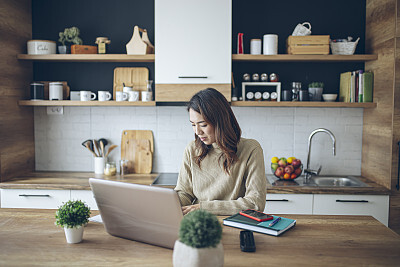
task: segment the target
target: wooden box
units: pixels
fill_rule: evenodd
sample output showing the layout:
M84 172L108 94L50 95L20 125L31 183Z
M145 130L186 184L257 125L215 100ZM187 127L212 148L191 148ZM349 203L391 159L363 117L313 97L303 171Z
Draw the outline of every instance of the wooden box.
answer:
M97 46L83 45L71 45L71 54L97 54L98 47Z
M330 35L310 35L308 36L289 36L287 40L287 54L314 54L321 55L329 54L329 47Z

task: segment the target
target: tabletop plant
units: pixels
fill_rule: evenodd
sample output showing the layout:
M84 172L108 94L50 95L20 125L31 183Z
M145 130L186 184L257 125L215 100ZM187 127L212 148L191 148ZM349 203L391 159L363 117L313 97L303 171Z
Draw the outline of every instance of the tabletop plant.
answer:
M310 88L322 88L324 87L324 83L322 82L312 82L307 86Z
M73 43L74 44L81 45L83 42L81 38L79 36L80 32L79 28L75 27L70 27L72 28L65 28L63 32L59 32L59 39L58 41L64 46L65 46L65 42Z
M224 256L223 247L221 243L222 231L222 227L216 216L204 210L195 210L184 216L181 222L179 232L179 239L175 243L173 257L173 263L175 267L182 266L223 266Z

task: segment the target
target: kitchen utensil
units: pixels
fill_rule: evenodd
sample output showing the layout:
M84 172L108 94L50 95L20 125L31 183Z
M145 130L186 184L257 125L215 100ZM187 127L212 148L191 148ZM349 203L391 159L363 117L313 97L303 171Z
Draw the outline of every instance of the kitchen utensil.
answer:
M148 130L125 130L122 132L121 143L121 159L125 159L129 161L128 168L128 173L151 173L152 167L152 156L154 152L154 146L153 135L152 131Z
M105 147L108 143L108 141L106 139L102 138L101 138L97 141L99 142L103 157L105 154Z
M97 159L98 155L93 151L93 143L91 143L92 147L90 147L90 142L87 142L86 141L85 146Z
M95 157L94 160L94 172L97 174L103 174L104 172L104 168L106 160L104 157Z
M111 145L108 150L105 156L107 158L111 151L115 149L117 146L118 145Z
M113 92L113 98L116 99L116 91L123 91L124 83L126 87L132 87L133 90L140 91L146 91L147 82L145 81L149 80L149 72L148 68L144 67L118 67L114 69Z
M97 140L93 139L93 143L95 148L96 148L96 152L97 151L99 156L104 156L104 154L102 154L100 148L99 144Z

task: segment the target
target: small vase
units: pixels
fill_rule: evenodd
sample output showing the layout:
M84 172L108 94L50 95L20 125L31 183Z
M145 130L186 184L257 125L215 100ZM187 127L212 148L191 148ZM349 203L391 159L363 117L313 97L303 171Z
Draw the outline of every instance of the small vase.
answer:
M83 234L84 228L83 226L79 226L71 228L64 227L64 230L67 242L68 243L72 244L81 242L83 238Z
M178 240L174 244L173 259L173 266L175 267L192 266L190 267L212 266L216 266L216 267L224 265L224 252L222 244L220 242L216 247L202 248L194 248L183 243Z

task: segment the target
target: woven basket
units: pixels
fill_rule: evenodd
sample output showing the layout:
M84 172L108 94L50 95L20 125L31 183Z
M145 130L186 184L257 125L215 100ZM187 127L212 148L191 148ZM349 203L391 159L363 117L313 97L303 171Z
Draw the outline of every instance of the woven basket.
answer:
M359 38L354 42L334 42L330 41L330 45L332 53L332 54L339 55L350 55L354 54L356 48L359 40L361 39Z

